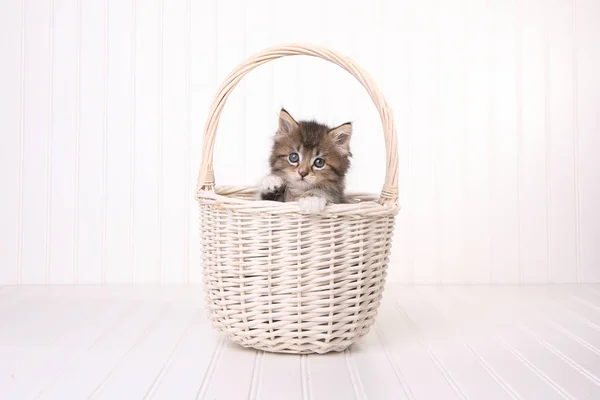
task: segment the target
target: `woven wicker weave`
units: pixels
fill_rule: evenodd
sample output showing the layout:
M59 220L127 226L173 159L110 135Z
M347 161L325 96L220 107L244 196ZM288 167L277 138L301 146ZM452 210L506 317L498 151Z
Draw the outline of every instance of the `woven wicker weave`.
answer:
M397 205L397 145L392 113L385 100L367 73L345 56L326 48L303 45L287 45L266 50L246 60L227 77L213 102L205 128L202 161L196 194L200 209L205 295L208 310L214 326L240 345L267 351L302 354L341 351L368 332L377 313L384 288ZM213 150L218 121L226 100L239 81L252 69L277 58L293 55L310 55L333 62L352 74L367 90L379 112L385 137L387 163L385 183L381 195L350 195L355 200L349 204L328 205L322 215L302 215L297 212L297 204L254 200L256 187L214 187Z

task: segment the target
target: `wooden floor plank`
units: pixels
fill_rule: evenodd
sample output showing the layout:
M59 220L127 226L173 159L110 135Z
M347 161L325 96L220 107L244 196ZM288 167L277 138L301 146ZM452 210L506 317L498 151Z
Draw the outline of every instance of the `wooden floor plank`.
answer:
M241 399L248 398L252 390L253 376L255 372L256 363L259 352L249 349L243 348L227 340L221 349L220 354L216 354L214 360L214 369L209 368L208 372L203 381L197 396L198 399Z
M497 312L487 296L480 293L475 293L471 287L459 288L440 288L433 294L427 293L427 299L433 303L444 317L450 321L456 329L460 331L461 339L466 345L470 352L481 360L481 364L488 367L492 375L497 376L518 398L527 399L533 398L554 399L563 399L562 395L542 377L524 363L507 349L497 342L496 337L498 332L510 328L510 324L505 319L505 314ZM507 308L511 308L507 303Z
M351 358L351 362L354 366L361 381L365 396L369 399L394 400L408 399L410 397L408 386L404 377L400 375L388 357L386 350L379 339L376 329L371 329L370 333L355 345L352 346L348 351Z
M183 337L172 357L163 367L146 393L146 399L191 399L195 398L201 387L204 379L210 380L208 371L211 367L211 359L214 366L218 360L219 350L224 342L220 340L217 332L211 328L210 323L202 310L193 316L191 325Z
M465 398L510 399L516 396L509 387L490 372L486 367L468 347L462 339L459 332L446 320L442 317L434 306L417 290L399 291L395 297L401 306L407 318L410 318L420 331L431 350L445 367L458 389Z
M148 333L154 329L160 317L166 316L167 307L143 303L134 309L132 313L108 330L80 357L65 370L44 392L40 398L48 399L87 398L128 352L144 339Z
M334 352L321 355L307 355L305 368L303 368L303 377L308 394L307 398L318 400L324 400L336 398L343 399L355 399L360 397L361 393L361 383L355 379L348 367L347 359L344 353Z
M400 314L393 298L383 303L377 325L379 334L383 343L389 350L394 363L405 378L410 392L416 398L436 398L453 399L460 398L450 383L442 373L440 369L424 344L418 332L411 328Z
M202 307L201 293L198 288L101 286L5 287L0 292L0 399L64 399L68 398L189 399L407 399L447 398L470 399L559 399L600 398L600 285L512 286L435 286L413 287L389 285L374 328L368 335L345 352L305 356L272 354L241 348L220 335L212 327Z
M255 382L254 389L249 398L254 399L276 400L283 399L298 400L303 399L302 374L302 369L303 359L295 355L282 355L270 353L261 353L257 361L257 368L255 372Z
M115 320L127 307L127 303L117 302L106 304L99 304L94 301L81 300L77 303L82 308L78 311L84 315L73 312L71 321L65 318L57 318L52 325L63 325L64 334L56 338L52 343L48 344L46 337L46 329L37 330L37 334L43 338L37 341L27 338L27 345L20 345L12 348L15 356L7 358L11 363L11 380L5 386L0 378L0 393L3 389L8 393L25 397L34 396L55 378L71 363L76 362L78 356L83 352L109 328L113 325Z
M142 398L151 386L154 380L159 374L162 368L178 345L190 326L195 310L187 307L170 307L167 313L157 321L156 325L136 346L131 349L98 386L94 390L90 398L113 399L121 397L132 399Z

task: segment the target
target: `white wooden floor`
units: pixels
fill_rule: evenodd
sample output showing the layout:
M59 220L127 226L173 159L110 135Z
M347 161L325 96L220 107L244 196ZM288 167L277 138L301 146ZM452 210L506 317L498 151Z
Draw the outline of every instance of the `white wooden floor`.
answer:
M374 330L361 342L346 352L321 356L274 355L240 348L220 338L210 327L201 308L202 294L200 288L178 287L0 287L0 399L79 399L92 398L115 399L325 399L540 399L600 399L600 285L516 287L480 287L476 286L414 287L388 285L384 302Z

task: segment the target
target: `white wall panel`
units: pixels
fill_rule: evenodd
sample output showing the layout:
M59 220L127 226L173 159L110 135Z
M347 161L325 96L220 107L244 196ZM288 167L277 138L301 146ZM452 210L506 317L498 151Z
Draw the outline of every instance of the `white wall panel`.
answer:
M548 58L548 74L546 78L548 94L546 108L548 128L548 137L547 150L549 186L548 198L549 262L549 279L553 282L573 281L578 278L579 262L577 257L578 239L578 207L575 194L576 186L576 170L574 152L574 133L573 128L576 121L574 117L574 85L573 50L573 11L571 1L557 0L546 4L548 8L545 14L547 21L546 28L553 28L546 31L547 39L545 44Z
M517 6L517 27L519 38L517 45L517 69L518 78L517 99L520 110L519 126L520 178L519 183L521 247L521 279L525 282L547 281L549 269L548 260L547 187L546 155L547 137L546 108L547 94L546 81L547 69L544 27L544 9L538 1L527 1Z
M77 265L76 282L83 283L105 282L106 251L107 177L107 143L108 79L108 4L105 0L93 2L81 2L81 36L79 112L78 194L77 219Z
M75 222L74 209L77 195L75 181L75 175L77 159L77 72L79 13L77 0L55 0L53 4L52 66L52 120L50 128L52 133L52 152L50 184L50 192L51 204L50 208L49 229L50 235L49 248L48 283L74 283L75 253L74 226Z
M438 264L438 242L439 232L436 228L435 216L437 212L435 195L436 183L436 170L439 129L437 93L439 81L436 59L438 51L438 26L437 21L440 17L434 1L427 0L415 9L413 15L411 38L409 45L409 56L413 66L410 79L412 101L411 114L411 150L413 154L411 158L411 168L413 196L418 200L413 205L414 218L418 221L414 226L414 280L429 282L437 280ZM413 156L419 153L419 157Z
M401 204L389 276L392 281L440 283L528 283L600 281L600 168L597 155L600 144L600 78L600 6L593 0L526 0L378 1L368 4L359 1L253 2L242 0L217 1L11 0L0 5L0 86L0 186L0 283L148 283L199 282L201 273L197 212L192 196L201 152L202 132L208 109L219 83L243 58L265 47L284 42L312 42L327 45L351 56L375 78L395 111L399 138ZM326 62L305 57L282 58L251 73L233 93L223 113L215 150L215 171L218 184L255 184L267 170L270 141L282 105L299 119L315 118L331 124L354 121L353 167L348 180L349 189L378 192L383 181L385 155L379 119L364 89L347 73Z
M0 14L0 54L4 55L0 67L0 118L2 122L2 133L0 133L0 185L4 193L0 198L0 263L0 282L11 284L17 283L20 260L21 234L21 221L20 217L21 199L22 171L21 167L23 139L22 121L23 99L23 58L24 30L25 26L23 5L17 0L6 2L5 9Z
M134 149L131 153L134 157L133 200L133 251L132 278L134 282L153 282L158 280L161 260L159 221L159 195L161 188L160 137L161 120L160 116L163 103L159 97L161 86L160 74L162 61L161 45L162 39L162 3L157 2L144 2L144 6L135 6L135 80L134 105L135 109L134 132Z
M464 171L466 123L466 90L462 83L467 73L467 20L466 5L442 2L438 12L437 61L438 95L435 105L439 120L435 149L437 154L435 195L436 199L435 209L437 222L437 245L438 257L445 262L439 264L436 281L459 281L463 267L461 256L464 245L462 240L464 228L462 223L464 219L463 212Z
M190 2L190 18L189 22L190 40L189 48L190 56L190 69L189 73L190 85L190 107L189 111L190 125L189 151L190 155L188 191L186 197L188 214L186 219L188 235L186 243L188 257L186 261L186 282L197 282L201 280L200 243L196 203L193 198L198 170L201 159L202 133L207 112L219 84L216 57L218 48L217 41L217 21L215 17L217 10L217 0Z
M164 2L162 74L162 99L163 103L162 126L162 161L161 230L161 250L160 282L183 282L185 278L185 229L186 199L189 193L189 184L186 180L186 144L190 133L186 128L186 119L188 111L186 93L186 73L188 69L186 53L186 0Z
M404 282L414 282L414 226L415 220L412 212L406 212L412 210L415 199L413 190L412 167L412 85L412 72L414 67L409 54L412 39L413 19L415 4L411 2L387 2L382 3L382 23L384 28L381 43L383 49L394 49L394 51L382 51L383 74L379 81L380 85L386 92L386 99L393 105L398 138L400 202L402 209L396 220L397 227L394 239L394 261L404 266L394 271L394 279ZM447 263L445 270L449 270Z
M246 161L245 170L249 180L249 184L256 184L268 164L268 153L264 149L269 149L272 144L271 138L275 131L277 126L278 110L279 104L275 104L274 79L274 73L275 63L269 63L251 72L245 80L246 93L251 96L245 103L246 140L244 157ZM268 47L273 44L273 36L275 24L275 0L261 0L253 3L253 7L247 7L245 15L245 41L246 45L245 52L247 56Z
M575 26L575 39L576 47L573 55L576 71L576 102L575 109L577 122L573 132L576 142L575 154L577 169L577 184L576 195L579 206L580 274L582 281L600 281L600 250L598 246L600 242L600 175L598 152L600 148L600 73L600 29L598 21L600 20L600 3L593 0L582 0L575 3L576 7L574 16Z
M518 145L519 141L517 120L518 110L516 101L517 97L517 55L516 51L517 31L516 6L515 2L505 2L497 1L492 3L494 18L491 24L494 28L493 40L490 44L492 51L492 90L490 115L491 121L490 142L491 146L490 187L490 259L491 281L495 283L519 282L520 272L519 190L519 158Z
M246 97L245 81L242 81L232 93L222 114L219 124L219 135L215 145L215 179L222 184L226 182L238 182L242 184L249 183L245 166L246 142L250 140L247 136L244 107L248 101ZM239 1L217 1L217 33L216 37L217 43L216 56L218 79L219 83L246 57L245 50L246 45L245 32L246 19L245 15L247 3ZM207 57L206 62L214 61Z
M466 1L465 24L468 34L465 41L466 72L465 93L466 98L465 105L465 125L462 169L461 174L464 184L464 192L462 204L464 227L463 233L464 241L463 251L471 255L463 262L466 267L461 281L478 282L487 282L491 279L490 246L490 203L489 199L490 185L490 124L491 106L490 99L494 99L491 87L492 65L490 65L493 19L489 2ZM435 195L436 201L443 201L443 197ZM444 68L442 63L438 68ZM477 32L476 36L471 32Z
M25 3L25 19L23 72L25 81L23 87L23 148L21 227L20 231L21 255L18 270L19 281L23 283L44 283L47 277L49 256L49 230L50 180L52 129L52 106L51 85L52 77L52 4L47 1L37 0Z
M134 61L133 57L134 25L134 9L132 3L115 0L110 0L108 4L109 21L108 32L107 76L108 82L107 88L106 145L106 230L104 254L105 263L103 267L106 282L115 283L129 282L131 277L130 265L131 233L131 209L133 162L134 158L133 123L134 108L133 75Z

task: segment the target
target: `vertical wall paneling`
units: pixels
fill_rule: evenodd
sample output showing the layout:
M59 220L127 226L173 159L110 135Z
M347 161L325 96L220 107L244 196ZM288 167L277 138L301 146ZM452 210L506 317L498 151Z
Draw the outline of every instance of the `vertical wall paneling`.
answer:
M492 1L494 19L493 24L494 30L493 34L494 72L491 76L492 80L491 96L493 96L493 110L491 116L494 127L490 133L491 161L490 224L490 254L491 282L498 283L519 282L519 248L518 191L518 159L517 88L517 53L515 49L517 42L517 23L515 2Z
M106 284L107 256L107 251L106 247L107 237L107 168L108 116L108 97L109 79L108 75L109 55L109 39L110 19L109 15L110 5L109 0L104 0L104 12L103 16L104 20L104 45L102 69L103 78L102 99L103 97L102 114L102 164L101 190L102 196L101 202L102 206L101 214L102 218L101 256L101 282Z
M55 5L54 0L50 0L49 9L49 30L48 34L49 48L49 82L48 105L48 138L46 144L45 187L46 197L46 207L45 211L46 223L45 239L46 249L44 268L44 283L48 283L50 265L51 245L52 215L51 211L52 207L52 187L51 183L52 173L54 128L53 123L53 94L54 84L53 80L54 74L54 26L55 22L54 17Z
M440 115L441 111L440 104L441 69L440 64L440 55L441 51L440 44L441 38L440 25L440 21L442 17L440 1L436 1L433 5L433 11L435 26L433 35L434 45L434 61L435 69L433 77L435 88L435 94L431 106L435 117L433 119L434 123L432 127L434 133L433 152L433 215L434 219L433 230L435 232L433 248L434 277L433 281L437 283L442 283L441 246L441 226L440 222L442 209L440 195L440 181L442 170L440 161L441 145L440 147L441 132Z
M186 0L164 2L163 26L162 83L163 118L162 123L162 218L161 231L162 239L161 282L182 282L185 278L185 261L184 257L185 243L184 221L186 201L184 194L192 194L185 187L190 184L186 181L186 144L187 140L186 123L186 23Z
M192 134L191 130L192 126L191 115L192 110L191 93L192 95L191 80L192 68L191 59L191 19L192 15L191 0L185 0L184 22L184 44L185 98L185 103L184 132L185 136L183 184L182 192L184 205L183 216L183 280L186 284L190 282L190 223L191 215L190 211L192 203L193 190L191 180L192 175L191 170L191 154Z
M335 65L328 63L314 62L323 68L320 71L326 79L321 90L325 90L320 106L323 107L323 111L316 111L319 115L327 112L326 121L332 124L341 120L352 120L357 113L353 111L359 96L364 94L363 89L354 85L355 79ZM356 54L349 44L354 43L360 27L355 24L356 18L350 10L357 6L356 2L345 3L336 0L321 3L319 8L315 6L315 12L319 11L325 14L312 23L318 23L327 20L327 27L318 38L317 42L337 50L355 58ZM355 140L361 135L357 133L357 127L353 125L354 133L351 144L353 148L357 148ZM352 25L355 29L346 29ZM321 119L326 117L321 115Z
M105 138L104 134L105 118L105 66L107 5L105 1L89 2L83 1L81 11L80 108L79 163L78 250L78 274L77 278L79 283L102 283L103 275L102 267L103 261L104 211L104 152Z
M130 131L128 131L130 147L129 178L129 187L128 210L129 217L128 236L128 254L127 272L130 283L134 283L135 279L134 275L135 271L135 218L136 214L134 210L136 190L136 174L135 170L136 164L136 158L135 154L136 148L136 126L137 106L136 93L137 95L136 84L137 39L137 19L136 0L132 0L132 4L130 16L131 24L131 46L129 58L131 64L130 87L129 85L130 95Z
M570 1L571 11L571 58L572 80L573 123L572 128L573 159L574 177L574 188L573 193L575 209L576 243L576 267L577 283L582 280L581 243L582 242L581 233L581 227L580 174L579 151L579 125L578 120L579 116L577 104L578 104L578 81L577 50L578 46L576 41L577 35L577 26L576 22L577 14L577 5L575 0Z
M44 283L48 241L47 232L48 223L47 214L48 191L47 170L49 156L48 152L50 136L49 128L50 114L50 89L51 85L50 66L50 3L46 0L26 2L25 13L27 20L25 27L25 68L24 73L26 77L24 96L23 166L22 231L22 264L21 283Z
M72 279L75 283L79 282L79 236L80 231L79 227L81 174L80 175L81 155L81 84L81 76L82 36L82 0L77 0L76 31L76 72L75 76L76 86L76 104L75 117L76 121L75 132L75 164L73 173L74 187L74 205L72 214L73 220L73 254L72 258L73 266L73 275Z
M440 0L439 5L438 67L439 81L438 97L439 119L437 154L436 185L439 238L439 279L444 282L452 282L457 280L462 266L462 253L465 247L461 240L463 229L462 216L463 190L464 186L462 170L462 160L465 156L465 141L466 89L465 84L467 73L467 48L466 44L467 32L465 26L467 15L466 5L462 3L454 5Z
M547 3L545 12L546 22L546 50L548 54L546 85L548 91L546 109L548 141L548 150L547 154L549 186L548 207L549 254L550 282L572 282L577 280L577 218L575 197L575 164L573 149L573 141L574 133L572 129L575 120L573 110L573 72L571 56L573 51L572 34L572 2L565 0L558 0Z
M247 138L245 146L246 173L250 184L257 184L263 176L268 173L268 159L273 137L277 127L278 109L273 103L274 93L273 88L274 72L274 64L279 62L275 61L257 68L244 78L246 93L249 97L246 102L244 119L246 123ZM245 30L246 56L249 56L270 46L273 41L273 28L275 24L273 11L274 1L270 0L253 1L245 11Z
M549 17L547 14L549 5L541 8L543 27L543 70L545 99L544 104L544 149L545 153L544 158L545 184L546 208L545 206L546 236L546 278L545 282L549 281L553 281L552 272L552 264L550 256L553 234L550 222L550 210L552 206L553 200L551 196L551 173L550 168L551 144L550 105L552 94L550 82L550 45L549 41L548 22Z
M298 67L299 62L299 58L294 56L281 58L273 63L273 108L277 113L282 106L293 116L298 119L302 119L303 117L300 100L298 82L298 77L301 72ZM292 43L301 41L301 37L297 34L300 30L299 25L304 25L299 19L293 17L301 5L298 3L288 3L284 6L282 2L274 1L270 12L273 17L273 43L276 44ZM312 26L313 21L306 21L306 26ZM271 113L271 117L275 116L277 122L277 117Z
M134 213L134 247L133 282L157 282L159 278L160 250L160 236L158 218L158 198L160 177L159 172L159 114L160 110L159 87L159 66L162 61L159 57L160 27L160 0L156 0L136 7L135 55L135 147L133 151L135 155Z
M353 121L353 135L351 144L353 153L353 161L348 180L349 190L377 193L381 191L385 176L385 141L378 112L367 92L356 80L341 69L336 68L335 73L344 77L348 82L347 86L350 90L353 114L345 116L341 109L337 111L338 119L330 122L337 124L345 122L349 120ZM349 5L355 9L361 9L360 16L354 13L352 23L355 28L352 36L344 40L349 53L371 76L387 97L388 90L382 86L383 71L382 64L381 36L382 30L380 25L382 5L380 1L373 2L369 7L364 7L363 3L359 1ZM345 91L332 86L327 96L332 109L336 109L339 98L344 95ZM337 28L341 30L340 34L345 34L343 25ZM324 110L320 113L325 114L329 110Z
M383 74L381 82L381 87L388 101L393 109L398 138L399 176L399 201L402 210L397 217L394 241L394 251L391 256L392 266L389 270L389 279L395 281L412 282L414 278L414 224L413 209L414 193L412 189L411 148L411 130L412 112L411 77L412 61L409 56L410 44L413 38L412 29L414 4L407 2L397 2L383 1L382 6L383 33L381 46L385 49L395 48L395 51L384 51L382 60Z
M426 0L360 2L339 0L292 2L234 0L226 1L5 0L0 7L0 133L0 254L0 284L29 283L193 283L202 281L201 256L197 205L193 198L207 113L219 84L244 58L264 48L289 41L325 44L355 59L375 79L394 110L398 136L400 204L388 280L409 283L502 283L591 282L600 280L600 210L600 170L598 166L600 83L600 7L594 0ZM299 119L313 118L332 124L353 121L353 166L347 180L349 190L379 192L385 173L384 143L379 118L366 92L352 76L333 64L307 57L286 57L252 71L233 92L222 114L215 151L215 171L218 184L253 185L268 171L268 156L281 105Z
M74 174L77 154L76 141L77 122L76 118L77 106L77 21L78 5L76 0L54 0L54 6L52 74L52 123L50 128L52 132L52 150L50 187L51 208L49 214L50 230L48 283L73 283L74 258L73 260L74 243L73 228L75 220L73 211L76 197Z
M498 74L496 67L496 56L495 43L496 25L495 2L490 0L485 5L487 15L486 46L485 44L486 65L488 72L487 89L488 93L487 98L487 129L488 133L487 138L487 163L488 179L486 187L487 189L487 211L484 217L487 221L487 252L486 256L487 266L484 282L494 282L493 238L494 220L493 214L497 199L494 190L494 182L496 178L494 138L496 134L495 120L496 110L496 94L495 81Z
M26 15L27 9L24 2L21 2L21 24L20 47L21 58L20 67L19 116L19 154L18 177L18 201L17 238L17 273L16 280L18 284L22 284L23 272L23 205L24 189L23 185L24 177L24 167L25 163L24 150L25 145L24 141L25 129L25 102L26 60Z
M489 112L489 98L494 95L490 92L490 78L489 60L491 15L489 2L475 1L467 1L466 6L466 25L468 30L477 34L471 34L466 40L467 57L466 70L465 129L462 177L464 180L463 206L465 253L469 254L462 264L466 266L461 281L486 282L490 281L490 269L489 196Z
M414 261L415 279L419 281L434 283L438 280L436 274L436 245L438 232L435 232L435 202L434 198L435 178L435 148L437 139L435 105L432 101L436 96L438 81L436 77L436 21L438 17L437 2L433 0L419 3L414 15L414 39L411 43L411 49L410 56L415 64L420 66L412 71L412 86L411 90L413 102L412 137L412 158L413 188L414 194L419 200L412 205L415 219L414 244L415 257Z
M327 107L331 97L337 95L326 90L325 81L325 71L329 70L330 65L324 61L310 57L296 57L290 61L295 63L297 67L295 75L289 75L289 85L294 85L300 107L296 111L298 118L311 119L326 123L336 123L328 120ZM324 11L325 3L317 0L308 0L287 9L283 9L283 13L288 21L292 16L294 20L290 27L282 27L289 32L290 37L286 41L323 44L323 32L329 30L328 14ZM334 20L330 24L340 23ZM345 73L338 69L337 73Z
M600 171L598 164L598 149L600 149L600 115L599 111L600 95L600 37L599 21L600 17L600 5L597 1L589 0L578 0L573 2L576 8L575 13L576 61L577 91L577 152L579 167L579 182L581 257L581 280L586 281L600 281L600 251L598 245L600 241Z
M108 6L107 87L106 143L105 186L106 196L105 200L106 214L105 219L104 274L106 282L117 283L125 283L130 281L130 249L131 213L130 202L133 185L131 181L133 151L132 134L133 97L132 88L132 51L134 30L132 16L134 10L132 1L121 1L109 0Z
M518 282L522 284L524 280L523 267L523 259L521 250L523 233L522 230L522 211L521 207L522 201L522 174L523 164L522 160L523 146L523 97L522 56L523 16L522 5L516 1L514 18L515 28L515 72L516 76L515 83L516 130L517 137L516 146L516 162L517 170L516 174L517 190L517 210L518 232Z
M246 126L244 108L247 101L244 79L242 80L234 90L227 102L220 119L214 154L215 178L218 185L245 185L247 177L245 167ZM245 47L245 9L247 5L245 1L237 2L218 2L216 16L218 21L217 30L217 60L219 85L228 74L243 60L246 54Z
M218 51L217 34L218 21L216 17L217 13L217 0L191 2L190 47L190 82L191 110L190 167L188 187L188 196L191 196L196 183L197 174L201 159L202 139L204 124L208 115L208 111L219 84L217 73L217 55ZM190 244L189 249L189 258L190 262L189 277L189 282L200 282L202 274L200 255L200 241L198 225L198 211L196 202L192 201L189 205L190 222L188 228Z
M351 167L347 179L348 190L379 193L383 184L385 173L385 142L378 112L365 89L351 76L337 66L327 64L319 75L326 78L326 82L314 81L325 89L324 93L315 89L312 97L318 97L321 92L326 100L325 106L317 102L316 106L324 108L314 111L333 126L350 120L353 125L353 133L351 147L353 155ZM382 64L384 54L381 50L383 43L383 32L386 28L383 19L383 2L377 1L366 7L359 0L349 2L331 2L320 6L323 10L328 28L325 44L347 54L357 63L363 67L380 87L387 97L390 91L382 86L385 70ZM360 10L359 14L352 10Z
M7 284L17 284L17 274L19 259L19 205L20 199L19 192L21 144L21 102L22 94L21 85L24 80L22 76L22 46L23 42L22 31L24 22L22 5L20 1L5 2L4 12L0 13L0 54L3 54L3 60L0 64L0 86L4 92L0 97L0 116L5 134L0 135L0 171L0 185L6 194L0 197L0 218L2 225L0 232L0 258L2 265L0 269L0 282Z
M158 35L157 39L158 55L157 59L158 77L158 86L157 90L158 94L157 102L158 114L158 122L157 159L157 206L156 210L158 243L157 250L157 269L155 281L162 281L163 252L163 180L164 164L163 160L164 128L164 105L163 96L164 88L163 84L164 78L164 62L163 58L164 50L164 0L159 0L158 9Z
M520 186L520 201L521 249L526 251L521 251L522 280L527 283L548 281L548 229L546 208L548 204L546 170L546 130L545 105L547 99L545 88L544 25L544 9L541 1L527 1L520 4L521 32L520 64L521 84L522 114Z

